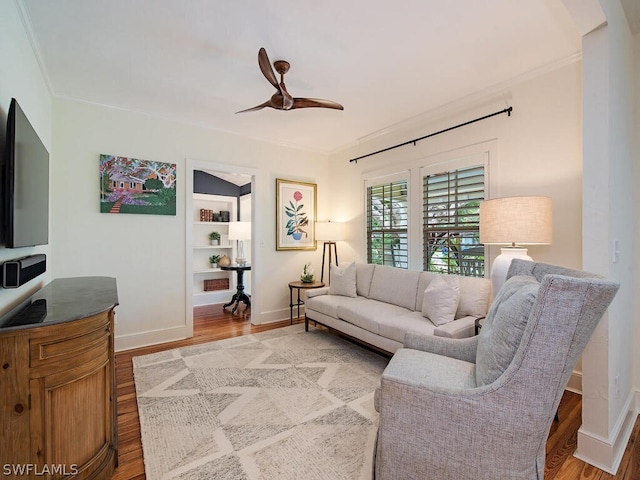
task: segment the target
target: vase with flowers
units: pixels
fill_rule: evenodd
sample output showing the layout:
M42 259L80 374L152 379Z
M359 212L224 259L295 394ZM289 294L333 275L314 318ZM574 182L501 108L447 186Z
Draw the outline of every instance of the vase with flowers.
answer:
M306 263L303 268L300 279L301 279L301 282L306 283L312 283L314 280L314 270L310 263Z

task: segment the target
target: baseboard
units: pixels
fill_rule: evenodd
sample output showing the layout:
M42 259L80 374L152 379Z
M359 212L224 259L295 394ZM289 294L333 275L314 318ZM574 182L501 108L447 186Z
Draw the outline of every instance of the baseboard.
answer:
M257 314L252 313L251 318L251 324L258 325L279 322L279 321L290 320L290 311L288 307L284 309L280 309L264 312ZM300 306L300 312L301 318L304 318L304 307ZM297 315L297 308L294 308L294 319Z
M582 373L575 370L572 374L566 387L566 390L578 394L582 395Z
M623 413L607 438L588 431L582 427L578 430L578 442L577 449L574 455L577 458L598 468L612 475L615 475L619 466L634 427L638 412L638 391L632 391L624 405Z
M138 348L190 338L193 336L192 330L183 325L165 329L142 332L125 335L116 335L115 340L115 351L118 352ZM252 312L251 321L254 325L273 323L286 320L290 320L290 310L287 308L256 314ZM300 312L301 316L304 317L304 307L301 307ZM293 312L297 315L297 309Z
M180 340L194 336L191 329L187 328L187 326L183 325L181 326L158 330L149 331L132 334L115 336L115 351L121 351Z

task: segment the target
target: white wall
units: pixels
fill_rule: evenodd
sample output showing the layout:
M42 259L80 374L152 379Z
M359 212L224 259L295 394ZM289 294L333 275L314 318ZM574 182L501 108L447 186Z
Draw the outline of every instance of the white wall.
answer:
M13 1L3 0L0 3L0 50L1 54L0 67L0 154L4 155L7 114L12 96L17 100L50 154L50 169L55 165L55 158L52 151L52 104L51 97L26 34L18 11ZM0 262L37 253L46 253L49 264L47 272L17 289L0 289L0 316L19 304L43 285L51 279L51 250L49 246L44 246L9 249L4 247L4 242L0 242ZM50 216L50 226L54 223Z
M53 216L56 220L52 232L55 276L107 275L117 277L120 305L116 311L116 348L122 349L181 337L185 331L185 195L185 159L256 169L254 224L254 251L252 279L252 323L260 323L288 318L288 282L297 279L303 264L311 259L316 252L276 252L275 247L275 181L277 177L318 183L318 215L322 213L327 197L327 156L304 152L144 115L56 98L54 102L54 146L58 160L52 176ZM177 216L158 216L99 213L98 159L101 153L118 155L177 164Z
M547 195L553 198L554 228L553 244L549 246L531 246L528 253L536 260L573 267L581 267L581 92L581 68L579 60L574 62L523 80L499 92L469 101L467 108L459 104L448 109L449 113L384 133L359 145L331 155L330 180L334 193L330 207L332 219L346 221L352 239L339 245L341 259L366 260L366 249L364 231L364 201L363 178L376 172L399 170L465 154L480 144L493 143L495 147L490 160L490 197L521 195ZM349 159L422 136L502 109L513 105L513 116L501 115L437 136L381 154L350 163ZM492 247L491 258L500 253L498 248Z
M584 265L586 269L619 281L621 285L619 292L595 332L583 355L583 424L579 432L577 456L609 472L616 472L636 417L633 365L634 314L634 297L637 291L634 285L634 219L637 221L637 209L633 203L633 176L638 153L633 120L633 84L638 82L638 76L634 80L632 37L619 0L600 0L607 24L583 36L584 90L583 94L584 116L583 136L584 140ZM618 255L614 258L614 244L617 244Z

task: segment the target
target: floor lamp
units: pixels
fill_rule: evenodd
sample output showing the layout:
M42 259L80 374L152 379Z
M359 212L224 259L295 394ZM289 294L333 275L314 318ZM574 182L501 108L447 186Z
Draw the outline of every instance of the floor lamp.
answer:
M316 222L315 227L315 236L317 240L323 241L323 251L321 277L322 282L324 278L325 261L327 249L329 253L328 256L328 283L330 283L330 267L332 263L332 249L335 256L335 265L338 266L337 246L336 242L344 239L344 224L336 222Z
M480 202L480 243L487 245L494 244L503 244L511 246L501 248L501 254L494 260L491 270L491 276L494 298L505 281L512 259L520 258L532 261L526 248L520 245L543 245L550 244L552 240L552 198L539 196L527 196L525 197L505 197Z

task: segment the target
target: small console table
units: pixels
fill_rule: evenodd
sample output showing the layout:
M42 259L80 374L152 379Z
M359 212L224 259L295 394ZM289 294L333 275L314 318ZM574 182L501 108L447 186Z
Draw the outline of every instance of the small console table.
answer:
M229 266L225 266L219 267L223 270L230 271L236 271L237 275L237 289L230 302L223 305L223 309L225 309L229 306L234 305L231 313L235 313L240 303L243 302L247 307L251 307L250 297L244 291L245 287L243 282L244 272L252 270L250 265L231 265Z
M114 351L114 309L118 303L116 279L107 277L80 277L54 280L31 297L27 306L13 310L0 318L0 378L2 385L0 392L0 443L3 447L2 464L11 468L32 466L26 478L36 478L49 468L59 473L50 478L77 478L97 480L110 480L117 464L117 438L116 385Z
M324 287L325 285L322 281L306 282L299 281L289 282L290 298L290 323L292 326L293 320L293 307L297 305L297 318L301 317L300 316L300 306L305 303L300 297L300 290L310 289L314 289ZM293 291L295 288L297 291L297 303L293 303Z

